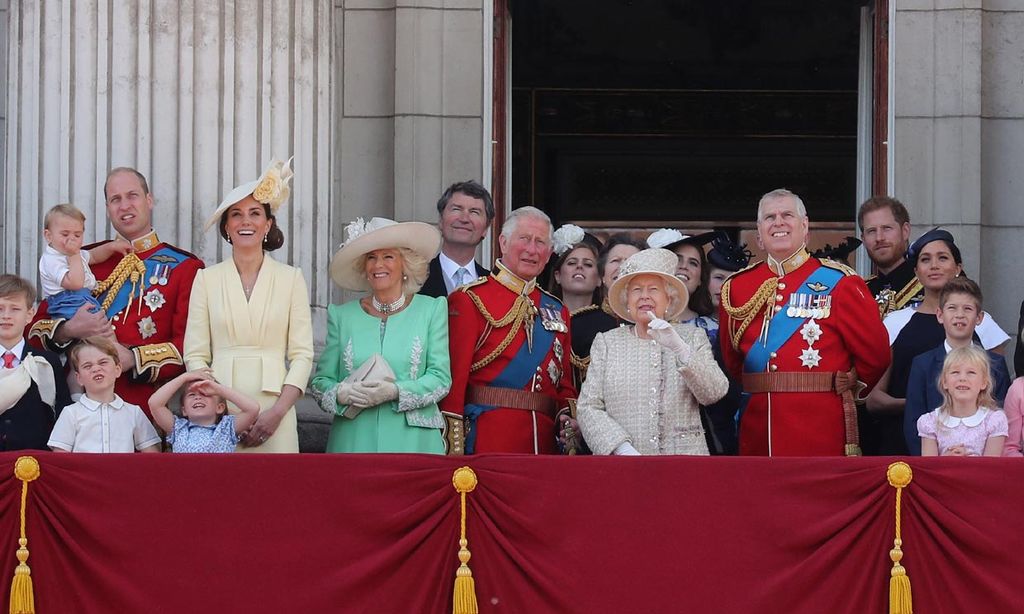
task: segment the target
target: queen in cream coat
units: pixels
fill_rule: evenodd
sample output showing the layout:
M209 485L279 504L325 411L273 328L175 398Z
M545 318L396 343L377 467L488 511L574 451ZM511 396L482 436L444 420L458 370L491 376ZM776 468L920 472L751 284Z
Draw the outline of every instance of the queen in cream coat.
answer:
M218 382L258 400L262 415L242 439L248 445L239 447L238 451L261 452L299 452L297 422L293 402L304 392L312 370L313 344L308 289L301 270L274 260L268 252L284 243L273 213L287 195L287 184L281 187L279 162L276 176L272 165L261 179L233 190L214 214L208 226L220 220L221 234L234 246L232 258L200 271L193 284L184 345L184 359L188 370L211 367Z
M717 401L727 393L728 381L715 361L706 333L692 325L669 324L687 303L686 287L673 275L677 256L666 249L650 249L639 252L626 261L609 293L609 304L620 318L637 323L597 334L591 349L591 364L577 402L578 422L585 440L595 454L660 455L688 454L707 455L708 449L697 404L708 405Z

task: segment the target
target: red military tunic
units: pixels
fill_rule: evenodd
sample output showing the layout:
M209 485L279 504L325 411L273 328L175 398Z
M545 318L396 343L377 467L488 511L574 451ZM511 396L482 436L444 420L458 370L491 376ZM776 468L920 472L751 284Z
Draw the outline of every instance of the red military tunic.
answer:
M505 269L499 261L490 276L453 292L449 297L449 329L452 384L450 393L440 404L442 410L469 417L468 452L557 453L555 412L530 410L499 406L479 412L481 405L473 403L473 387L494 387L493 383L506 381L509 373L530 366L525 383L518 389L548 396L556 410L566 409L568 399L575 398L570 357L569 312L556 298L546 295L543 301L534 281L526 282ZM553 333L547 345L542 345L536 331L531 353L526 331L538 325Z
M135 365L122 365L123 373L116 383L115 392L126 401L138 405L149 415L148 398L159 385L183 372L182 350L191 290L196 272L205 265L199 258L176 247L160 242L155 232L131 242L135 251L124 258L138 257L145 269L129 267L139 272L141 291L137 285L128 305L126 300L113 301L106 311L119 342L132 350L135 357ZM63 320L49 320L45 300L40 306L27 336L35 344L63 350L52 342L52 335ZM116 256L90 266L101 287L111 278L122 259ZM132 281L128 277L121 286L123 300L132 288ZM117 286L97 296L101 304ZM127 261L122 270L129 268Z
M847 371L854 367L860 380L871 389L889 365L888 337L879 317L877 305L862 279L850 268L831 261L819 261L802 250L780 265L784 274L779 276L764 262L734 274L724 284L720 309L720 340L724 363L730 376L741 381L747 352L760 341L765 314L788 309L791 295L796 294L793 304L798 304L806 286L821 286L805 281L822 266L840 270L843 274L830 292L831 299L829 315L814 319L821 331L815 340L813 327L804 332L802 325L770 355L766 369L770 373L811 373ZM843 455L846 441L842 398L834 392L762 392L752 394L740 422L739 445L741 455ZM736 315L745 308L755 315L741 335L738 330L743 316ZM769 279L778 279L773 292L769 283L762 292L763 301L752 300Z

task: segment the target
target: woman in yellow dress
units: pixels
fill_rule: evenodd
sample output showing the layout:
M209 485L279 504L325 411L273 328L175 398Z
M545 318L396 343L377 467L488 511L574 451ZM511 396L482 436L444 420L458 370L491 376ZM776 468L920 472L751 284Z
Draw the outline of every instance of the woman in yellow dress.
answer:
M240 436L240 452L298 452L297 422L293 403L303 394L312 369L313 347L308 289L301 270L274 260L268 253L283 246L284 238L274 215L290 194L288 183L292 175L289 165L275 160L259 179L237 187L230 192L207 222L206 229L218 222L221 236L232 246L231 258L201 271L196 277L192 290L184 346L186 367L191 370L210 367L219 382L258 400L262 411L253 426Z

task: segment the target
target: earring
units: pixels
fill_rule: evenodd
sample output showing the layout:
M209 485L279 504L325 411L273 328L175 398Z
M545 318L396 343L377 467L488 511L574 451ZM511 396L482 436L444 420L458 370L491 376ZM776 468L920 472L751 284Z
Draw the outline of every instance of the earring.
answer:
M404 275L403 273L403 278L402 276L403 281L407 280L408 279L407 275Z
M266 244L268 239L268 235L264 235L262 243Z
M229 235L226 239L229 244L233 244L233 242Z

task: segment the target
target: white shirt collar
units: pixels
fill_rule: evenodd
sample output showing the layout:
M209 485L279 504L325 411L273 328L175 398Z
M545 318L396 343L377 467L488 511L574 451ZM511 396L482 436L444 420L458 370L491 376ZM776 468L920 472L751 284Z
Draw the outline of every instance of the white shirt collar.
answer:
M465 265L461 265L450 258L441 252L438 257L443 274L447 292L450 294L456 288L455 279L455 274L458 269L464 266L469 273L467 280L476 280L480 275L476 268L474 259Z
M474 278L478 277L479 275L475 265L475 261L471 259L467 264L463 265L456 262L440 251L439 256L439 260L442 270L449 279L453 277L456 271L461 267L465 267Z
M91 399L85 394L82 395L77 402L90 411L95 411L105 404ZM113 401L107 404L114 409L121 409L124 404L123 400L115 393Z
M970 416L964 417L955 417L947 414L942 419L943 425L949 428L955 428L962 424L968 427L975 427L981 424L991 410L984 407L979 407L975 413Z
M25 339L23 336L20 341L13 347L8 349L0 345L0 355L8 351L12 352L15 356L17 360L21 360L25 345Z

